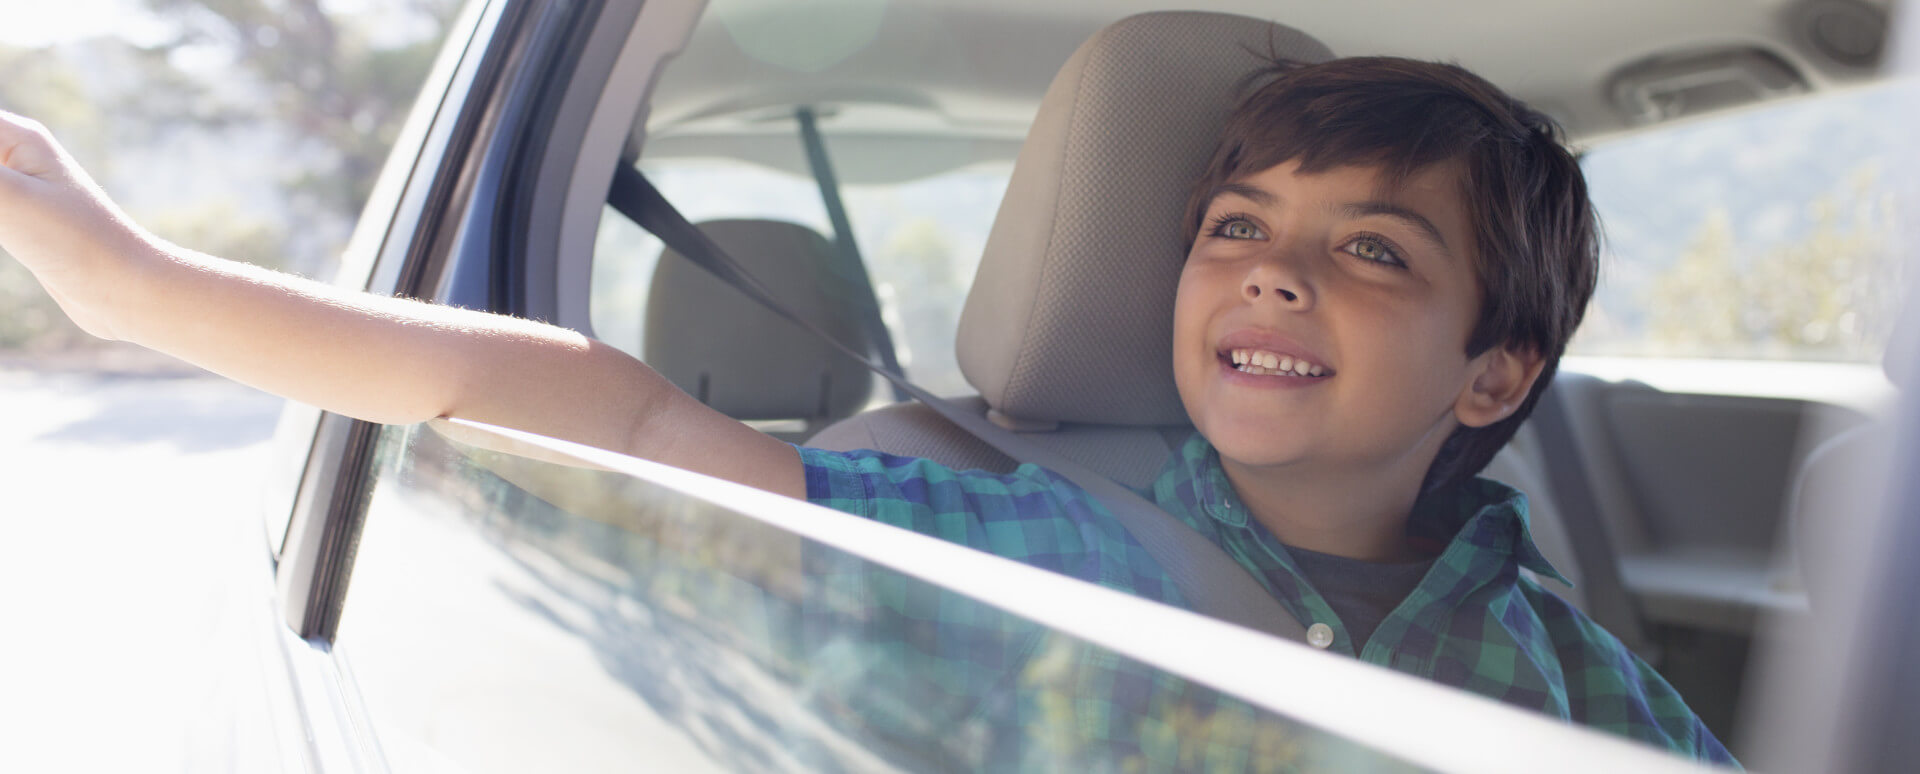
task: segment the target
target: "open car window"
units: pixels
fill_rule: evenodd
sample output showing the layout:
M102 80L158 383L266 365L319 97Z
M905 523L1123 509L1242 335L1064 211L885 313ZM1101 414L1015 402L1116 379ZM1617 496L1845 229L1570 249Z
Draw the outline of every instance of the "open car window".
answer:
M1683 760L1449 689L865 520L642 461L524 434L444 421L385 430L337 653L354 676L389 763L401 769L492 771L627 769L640 760L664 770L922 770L1030 768L1044 770L1694 770Z
M1893 326L1902 270L1897 208L1920 192L1911 178L1891 173L1893 159L1907 143L1915 108L1901 87L1883 84L1762 105L1599 142L1583 156L1583 166L1605 233L1602 282L1569 353L1583 355L1857 362L1878 363Z

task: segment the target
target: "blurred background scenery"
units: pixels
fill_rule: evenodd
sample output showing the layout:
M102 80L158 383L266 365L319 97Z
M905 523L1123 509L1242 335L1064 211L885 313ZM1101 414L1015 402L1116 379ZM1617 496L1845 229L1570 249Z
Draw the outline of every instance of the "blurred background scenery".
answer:
M0 107L42 121L134 219L164 237L197 250L326 279L459 4L458 0L81 0L59 3L12 3L0 35ZM130 355L92 340L72 326L17 263L0 260L0 351L46 362Z
M281 401L130 345L104 343L77 331L18 263L0 256L0 524L0 614L11 634L0 642L0 738L9 771L193 771L218 765L195 760L191 740L227 738L218 723L223 676L246 668L247 614L266 609L256 595L264 540L260 486ZM0 107L41 120L136 220L168 239L209 252L326 279L459 3L450 0L7 0L0 28Z

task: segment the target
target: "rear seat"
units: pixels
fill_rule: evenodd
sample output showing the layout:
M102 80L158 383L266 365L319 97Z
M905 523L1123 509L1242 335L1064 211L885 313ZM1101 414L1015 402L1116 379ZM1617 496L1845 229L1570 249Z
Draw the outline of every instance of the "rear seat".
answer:
M1018 159L962 315L957 346L963 373L981 393L962 402L1037 444L1061 452L1123 483L1138 487L1150 481L1175 446L1191 432L1169 369L1172 303L1184 255L1180 219L1187 191L1209 157L1242 78L1259 64L1253 51L1313 62L1332 58L1324 45L1291 28L1249 18L1206 12L1160 12L1127 18L1097 33L1073 55L1050 86ZM807 443L835 451L868 448L931 459L959 469L1012 470L1014 462L919 405L899 403L829 426ZM1535 540L1549 560L1577 583L1580 576L1531 428L1525 428L1486 472L1530 494ZM1582 595L1556 582L1545 582L1572 602L1584 606Z
M642 359L684 391L729 416L748 422L789 421L799 424L793 429L766 428L775 436L794 442L855 413L869 401L874 380L867 368L833 349L825 342L774 314L667 248L656 265L647 303ZM862 307L846 297L856 286L833 277L834 251L827 239L804 226L769 220L721 220L702 223L698 227L796 311L857 351L871 351L870 339L856 311Z

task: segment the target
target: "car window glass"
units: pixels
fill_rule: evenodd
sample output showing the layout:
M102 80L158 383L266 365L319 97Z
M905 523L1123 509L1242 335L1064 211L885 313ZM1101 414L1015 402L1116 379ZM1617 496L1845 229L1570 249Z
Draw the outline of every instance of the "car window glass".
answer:
M1053 629L660 484L467 446L427 426L387 427L378 443L376 474L335 650L357 683L380 747L394 768L473 771L736 770L1411 770L1398 760Z
M1915 196L1915 183L1890 174L1892 156L1909 138L1913 107L1891 87L1876 86L1794 100L1660 128L1600 143L1584 154L1583 165L1605 236L1599 290L1569 353L1578 354L1877 362L1891 328L1897 286L1895 201Z
M1012 167L1009 162L975 164L909 181L843 185L842 194L873 288L902 366L911 379L939 394L971 392L959 371L953 348L959 313ZM754 164L719 158L669 158L656 161L643 158L639 168L693 222L738 218L766 219L802 225L829 239L833 234L818 186L812 179ZM610 208L604 210L596 243L590 290L590 315L596 337L639 357L645 325L647 288L661 253L661 242ZM875 389L875 401L887 401L889 392Z

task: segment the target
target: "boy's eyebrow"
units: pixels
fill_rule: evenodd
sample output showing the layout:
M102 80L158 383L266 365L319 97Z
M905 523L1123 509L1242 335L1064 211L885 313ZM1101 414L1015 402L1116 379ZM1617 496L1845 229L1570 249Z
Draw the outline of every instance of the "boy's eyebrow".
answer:
M1226 182L1217 186L1209 197L1209 201L1223 194L1233 194L1249 200L1260 206L1271 206L1278 202L1277 197L1264 189L1248 184L1240 182Z
M1343 206L1340 211L1344 217L1355 218L1370 216L1385 216L1400 220L1420 231L1445 252L1451 253L1451 250L1442 234L1432 221L1415 211L1390 202L1374 200L1350 203Z

